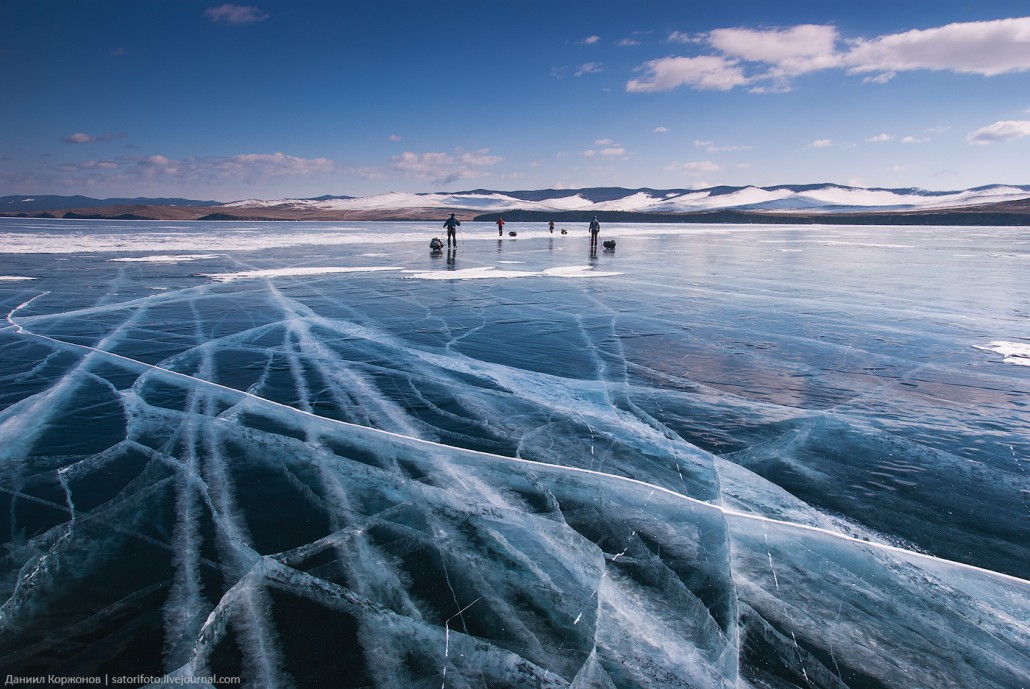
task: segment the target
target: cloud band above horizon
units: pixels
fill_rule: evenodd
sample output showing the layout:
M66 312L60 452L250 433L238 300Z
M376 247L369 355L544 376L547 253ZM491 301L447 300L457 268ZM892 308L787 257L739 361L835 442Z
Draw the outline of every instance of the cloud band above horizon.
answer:
M991 77L1008 73L1030 71L1030 16L979 22L953 23L940 27L879 36L871 39L843 39L836 27L828 25L800 25L784 29L754 29L738 28L718 29L691 38L677 32L670 36L670 41L708 47L718 54L667 57L649 61L637 68L644 76L627 81L626 92L647 93L669 91L684 86L700 90L727 90L748 85L753 92L780 92L790 90L792 78L821 70L842 69L851 74L878 74L865 80L871 83L886 83L900 72L918 70L937 70Z

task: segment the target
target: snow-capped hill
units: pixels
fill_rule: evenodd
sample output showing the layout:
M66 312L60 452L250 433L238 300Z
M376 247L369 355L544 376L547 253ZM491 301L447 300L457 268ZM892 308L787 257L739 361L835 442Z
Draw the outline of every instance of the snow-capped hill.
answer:
M479 189L469 191L426 193L392 192L364 197L320 197L315 199L246 200L223 204L227 207L296 210L351 211L358 212L421 209L459 210L502 213L513 211L612 211L662 213L684 213L732 209L754 211L794 211L834 213L957 208L1030 198L1030 186L993 185L958 191L932 191L917 189L864 188L832 184L759 186L732 187L723 186L700 189L603 188L527 190L509 192Z

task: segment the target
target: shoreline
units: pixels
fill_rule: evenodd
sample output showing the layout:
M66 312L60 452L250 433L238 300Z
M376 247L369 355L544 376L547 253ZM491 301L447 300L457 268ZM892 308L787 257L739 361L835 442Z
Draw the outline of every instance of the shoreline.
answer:
M333 222L348 221L419 222L440 220L453 212L461 222L494 222L501 216L508 222L588 222L595 216L602 222L691 224L838 225L911 226L1030 226L1030 202L1020 201L964 208L900 211L808 212L766 212L729 209L680 213L654 213L630 211L555 211L519 210L484 212L480 210L457 208L427 208L352 210L303 210L280 208L231 209L224 206L180 206L146 205L76 208L34 212L0 212L0 217L36 219L75 219L153 221L294 222Z

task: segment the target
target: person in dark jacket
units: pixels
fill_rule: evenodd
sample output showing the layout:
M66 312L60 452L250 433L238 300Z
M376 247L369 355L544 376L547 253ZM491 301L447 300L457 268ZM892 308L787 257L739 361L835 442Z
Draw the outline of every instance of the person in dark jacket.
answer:
M590 237L590 245L592 248L596 248L600 227L599 221L595 215L589 225Z
M456 229L460 224L453 212L448 219L443 223L443 227L446 228L447 234L447 246L450 247L453 239L453 246L457 247Z

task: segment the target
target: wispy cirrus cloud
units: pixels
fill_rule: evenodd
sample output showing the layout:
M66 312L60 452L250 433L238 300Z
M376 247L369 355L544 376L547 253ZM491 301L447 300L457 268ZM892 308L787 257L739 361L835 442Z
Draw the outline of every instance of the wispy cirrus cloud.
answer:
M863 83L868 83L881 85L889 82L895 78L898 74L894 71L887 71L875 76L871 76L863 78Z
M118 133L107 133L100 135L93 135L82 132L75 132L61 138L64 142L72 144L84 144L102 142L124 139L126 134Z
M637 69L645 74L626 83L627 92L648 92L667 91L683 86L699 89L729 90L738 87L748 87L755 92L782 92L791 90L794 79L802 75L829 69L841 69L850 74L866 76L863 83L886 84L902 72L921 70L945 71L989 77L1009 73L1030 71L1030 16L978 22L954 23L945 26L866 38L844 38L834 25L803 25L771 29L726 28L695 35L673 32L667 41L707 49L710 54L666 57L644 63Z
M6 173L0 168L0 182L7 188L34 189L90 190L92 195L103 194L125 196L128 189L139 195L191 195L197 198L223 198L242 193L247 194L267 183L272 188L280 188L292 179L317 180L339 172L353 176L374 177L378 172L351 168L341 169L334 161L323 158L306 158L278 153L244 153L230 156L190 156L178 157L156 154L41 165L30 170Z
M69 163L58 166L58 169L64 172L70 172L80 170L113 170L119 168L119 163L112 160L91 160L80 163Z
M681 172L691 174L702 174L721 171L722 167L713 161L705 160L703 161L696 161L685 163L675 163L665 166L665 170L671 172Z
M603 71L603 64L596 62L589 62L581 65L574 73L574 77L579 77L587 74L596 73Z
M263 22L270 16L255 6L245 6L228 3L205 10L204 15L214 23L233 25L242 25Z
M667 37L666 41L672 43L680 43L687 44L704 42L706 34L689 34L684 32L674 31Z
M160 154L121 157L114 160L93 160L80 163L63 163L51 169L61 173L83 175L90 183L111 182L137 182L143 180L161 180L165 183L180 186L200 186L205 184L240 183L249 185L272 178L301 178L334 171L335 163L327 158L305 158L278 153L251 153L217 157L188 156L183 158L174 158Z
M694 140L694 147L701 148L708 152L724 152L747 151L752 149L752 146L742 145L716 145L713 141L699 140Z
M173 178L182 183L197 184L207 180L220 182L233 181L251 185L273 178L302 178L321 173L329 173L335 169L335 162L325 158L306 158L277 153L248 153L229 156L210 156L206 157L190 156L178 159L159 154L123 158L125 174L149 177Z
M996 122L976 130L968 135L967 140L969 144L983 145L1013 141L1030 136L1030 121L1024 120L1007 120Z
M446 185L462 179L476 178L489 174L488 169L504 159L491 154L489 149L484 148L473 151L464 151L458 148L453 152L434 152L416 153L407 151L390 159L389 168L395 171L440 185Z

